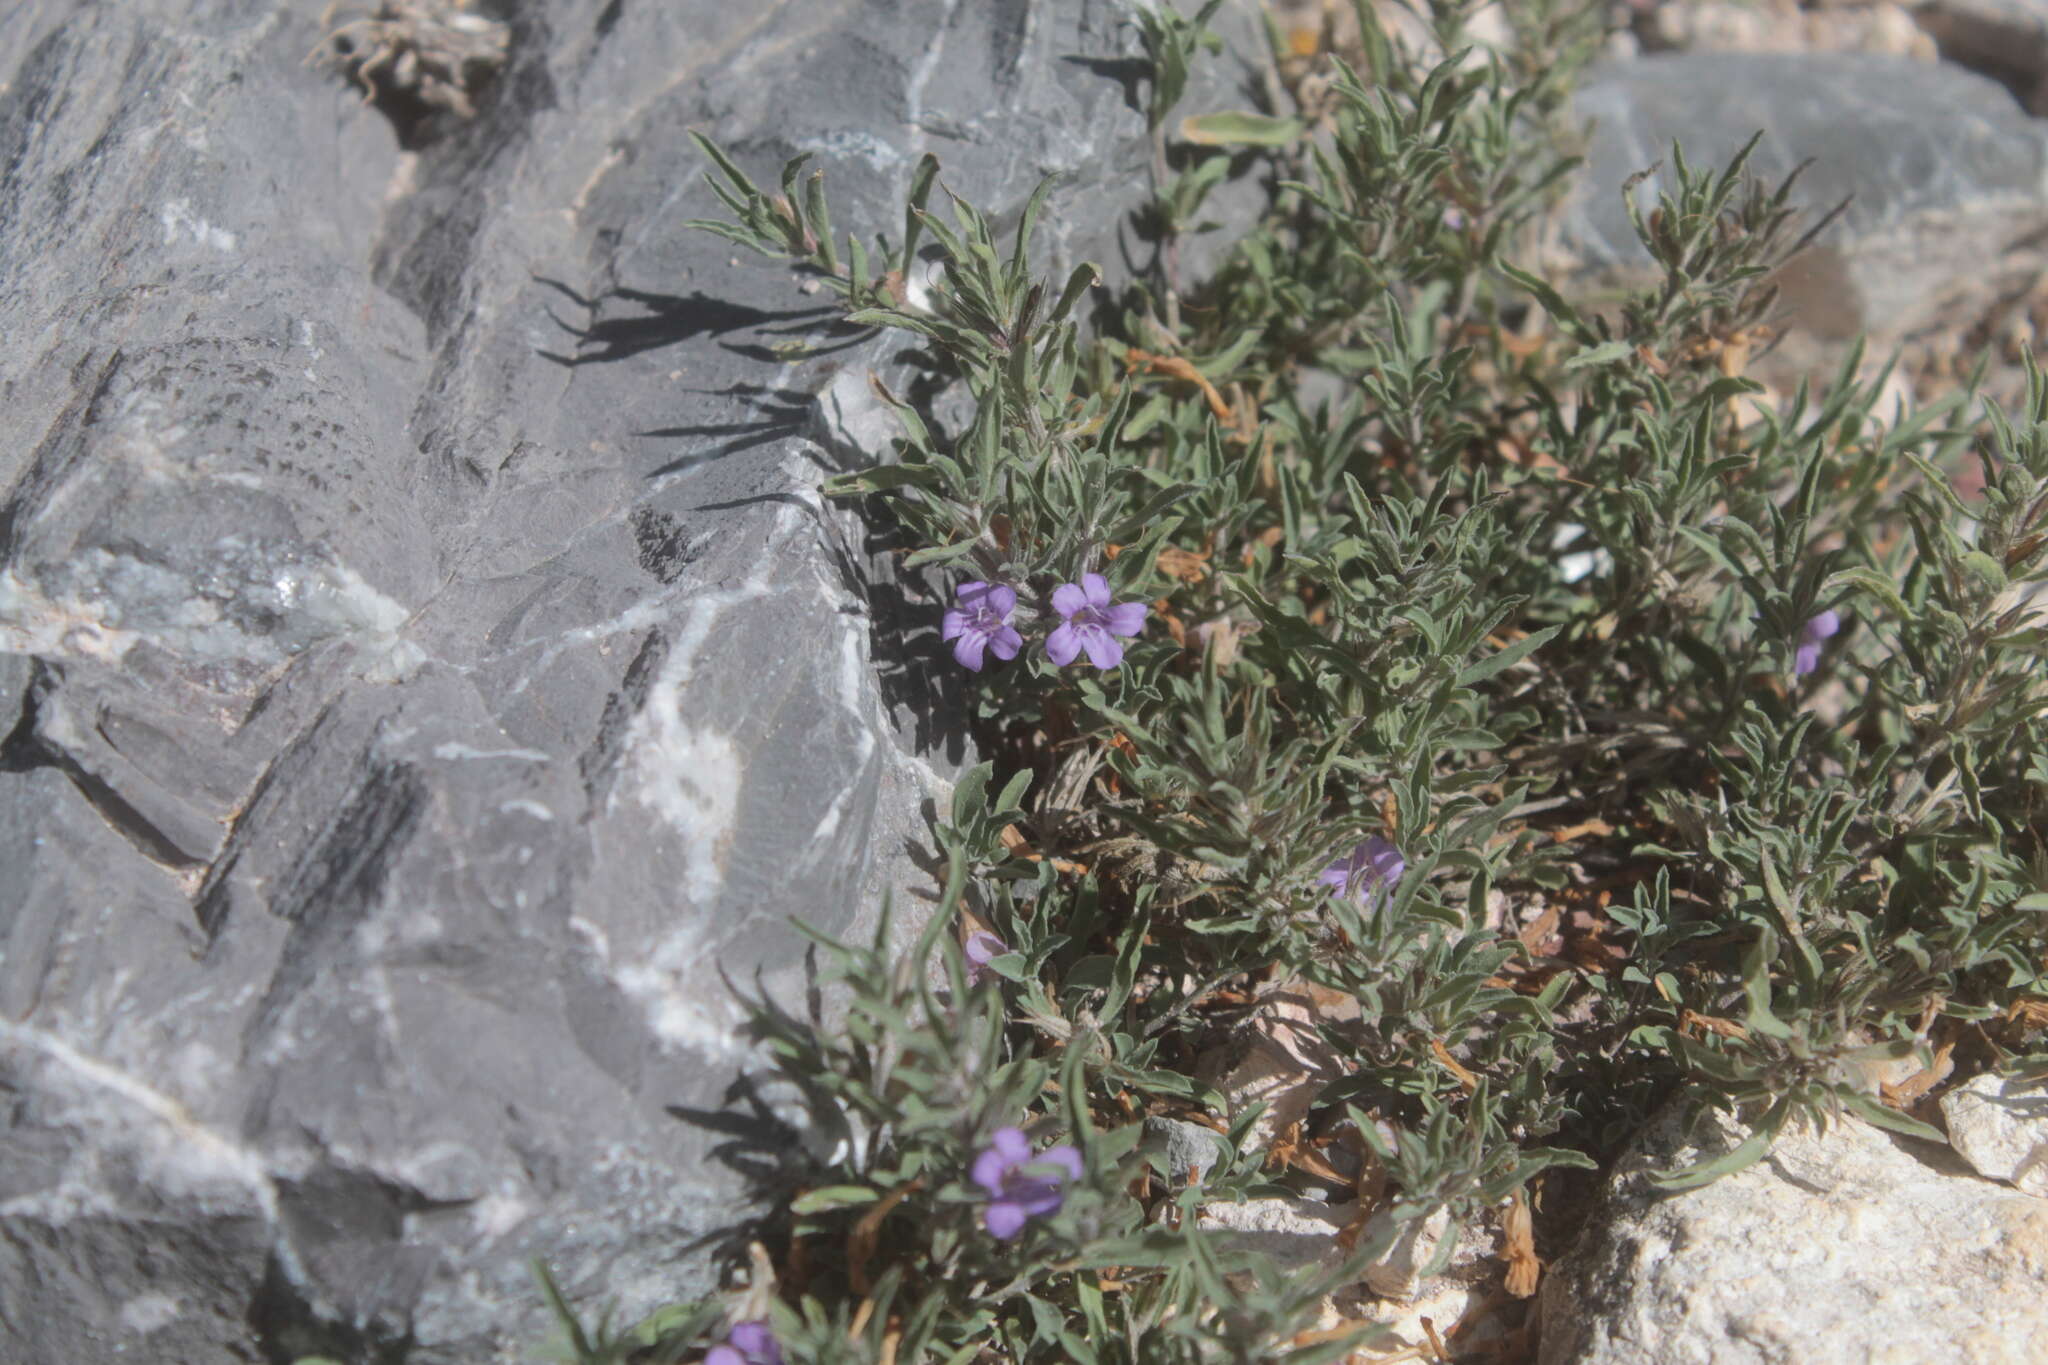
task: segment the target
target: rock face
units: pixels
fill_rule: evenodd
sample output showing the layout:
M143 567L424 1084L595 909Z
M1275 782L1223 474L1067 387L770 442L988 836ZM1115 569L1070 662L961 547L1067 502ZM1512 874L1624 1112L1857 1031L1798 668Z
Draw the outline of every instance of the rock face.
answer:
M2036 116L2048 112L2048 4L2040 0L1925 0L1915 12L1915 21L1936 43L1942 56L2002 81Z
M2048 1199L2048 1087L1984 1073L1944 1095L1939 1102L1951 1146L1983 1177L2006 1182L2028 1193Z
M828 168L841 228L900 231L900 191L927 148L963 195L1013 212L1044 172L1074 173L1048 214L1048 255L1115 257L1119 214L1144 191L1142 125L1117 78L1132 36L1110 0L528 1L456 26L504 61L436 66L438 86L383 91L372 108L342 75L302 60L322 42L317 5L257 0L18 0L0 9L0 894L0 1358L25 1361L365 1359L470 1365L537 1342L545 1327L524 1263L544 1254L574 1298L617 1299L622 1318L709 1286L695 1242L733 1223L745 1185L712 1157L725 1137L678 1116L715 1108L746 1057L720 971L801 992L799 918L838 934L887 887L915 887L929 804L944 800L945 657L876 660L870 633L938 615L814 488L885 431L860 395L895 350L826 333L824 300L681 222L717 212L686 130L707 130L764 178L800 150ZM359 6L376 23L458 5Z
M1948 65L1846 53L1774 54L1695 52L1607 64L1590 76L1575 98L1574 114L1597 123L1563 231L1573 253L1589 266L1628 268L1646 259L1627 219L1621 194L1628 177L1663 162L1664 174L1646 178L1635 191L1646 212L1669 174L1671 142L1678 140L1693 167L1719 167L1759 129L1766 135L1749 162L1751 172L1773 186L1806 161L1797 194L1819 211L1849 198L1848 210L1827 237L1786 274L1786 303L1804 327L1824 337L1845 338L1861 330L1896 338L1944 315L1970 316L2017 278L2031 278L2043 263L2033 239L2048 222L2048 136L1997 82Z
M1788 1132L1764 1161L1698 1190L1663 1196L1646 1184L1649 1173L1684 1166L1729 1149L1741 1135L1715 1127L1695 1147L1668 1115L1619 1164L1576 1249L1544 1278L1542 1365L1632 1365L1648 1360L1680 1365L1815 1365L1850 1360L1912 1365L1934 1360L2013 1365L2048 1359L2048 1202L1976 1179L1944 1148L1890 1136L1859 1121L1845 1121L1822 1135Z

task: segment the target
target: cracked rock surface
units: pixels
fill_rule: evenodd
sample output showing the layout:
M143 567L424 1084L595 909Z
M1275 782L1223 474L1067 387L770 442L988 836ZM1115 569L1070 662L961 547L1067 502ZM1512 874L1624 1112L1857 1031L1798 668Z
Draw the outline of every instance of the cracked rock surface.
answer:
M1908 1365L1937 1360L2016 1365L2048 1358L2048 1299L2040 1291L2048 1266L2048 1202L1978 1179L1945 1146L1887 1134L1859 1120L1844 1119L1824 1133L1788 1128L1766 1159L1700 1189L1663 1195L1647 1182L1652 1173L1689 1167L1731 1149L1744 1134L1718 1115L1691 1137L1671 1109L1623 1157L1573 1251L1550 1270L1542 1286L1542 1365L1631 1365L1645 1360L1687 1365L1810 1365L1852 1360Z
M0 17L0 899L0 1359L262 1361L310 1354L439 1364L519 1357L547 1332L525 1262L544 1254L573 1299L616 1299L621 1319L709 1286L705 1248L747 1205L740 1165L786 1143L771 1112L752 1136L701 1124L748 1061L723 971L800 999L802 947L788 917L843 935L887 887L914 899L930 809L962 755L940 742L950 676L943 654L878 660L872 641L939 610L816 484L887 442L864 383L895 351L829 330L825 299L682 222L717 212L687 130L708 131L763 179L800 151L827 170L841 229L900 232L900 195L919 154L938 152L947 184L1004 218L1048 171L1072 173L1047 215L1046 260L1117 260L1119 219L1144 187L1143 125L1116 76L1132 37L1110 1L542 0L480 9L509 24L505 59L466 117L404 125L304 59L323 39L317 7L261 0L16 0Z

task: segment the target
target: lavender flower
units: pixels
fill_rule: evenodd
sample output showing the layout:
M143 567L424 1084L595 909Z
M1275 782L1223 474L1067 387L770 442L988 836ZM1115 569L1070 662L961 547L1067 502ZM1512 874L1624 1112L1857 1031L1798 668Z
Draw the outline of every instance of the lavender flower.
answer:
M1062 1185L1083 1177L1082 1157L1072 1145L1060 1144L1034 1156L1028 1138L1019 1127L1002 1127L992 1135L990 1147L978 1155L972 1166L971 1178L989 1194L990 1200L983 1213L986 1229L1000 1241L1014 1237L1029 1219L1057 1212L1064 1200Z
M969 671L979 672L983 666L985 650L993 650L998 659L1007 660L1015 657L1023 644L1021 634L1008 623L1016 605L1016 592L1006 585L976 581L963 582L956 589L957 607L946 611L943 618L942 639L954 642L954 658Z
M1818 668L1823 642L1837 633L1840 627L1840 617L1836 611L1827 609L1810 618L1801 630L1799 642L1795 650L1793 671L1795 676L1802 676Z
M992 959L1009 951L1008 946L995 934L984 931L976 931L968 936L963 947L963 953L966 960L966 976L970 985L977 984L992 974L989 965Z
M1137 601L1111 605L1109 585L1103 576L1091 573L1083 575L1080 584L1066 583L1055 590L1052 603L1064 620L1047 638L1047 654L1057 666L1066 666L1085 650L1091 663L1102 671L1117 667L1125 652L1114 636L1135 636L1141 629L1149 608Z
M1334 895L1356 899L1362 904L1369 904L1381 895L1391 892L1405 871L1405 861L1395 846L1379 835L1373 835L1353 849L1349 855L1333 863L1320 874L1319 881L1331 888Z
M783 1365L783 1355L766 1322L746 1321L733 1324L726 1342L713 1348L704 1358L703 1365Z

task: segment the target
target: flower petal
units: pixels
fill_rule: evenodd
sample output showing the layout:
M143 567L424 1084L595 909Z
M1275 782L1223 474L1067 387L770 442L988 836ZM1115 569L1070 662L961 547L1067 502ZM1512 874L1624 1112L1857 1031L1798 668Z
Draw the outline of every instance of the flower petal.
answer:
M1052 600L1055 609L1063 618L1070 618L1088 605L1088 596L1080 585L1070 583L1062 585L1054 590Z
M1056 1180L1032 1179L1013 1179L1005 1195L1005 1202L1014 1204L1027 1216L1037 1217L1054 1213L1062 1206L1064 1197L1060 1182Z
M999 1153L1012 1165L1019 1165L1031 1159L1031 1148L1030 1141L1022 1129L1014 1126L1005 1126L991 1134L991 1149Z
M1399 880L1405 871L1405 860L1394 845L1378 834L1368 838L1353 855L1353 863L1362 863L1371 876L1382 885L1391 886Z
M1815 644L1835 635L1840 630L1840 616L1834 609L1828 609L1817 614L1807 621L1802 631L1802 642L1809 644Z
M971 580L960 583L956 588L956 599L962 606L971 610L982 605L982 598L989 592L990 586L987 582L980 580Z
M1016 1203L1006 1200L991 1203L984 1209L984 1222L988 1231L999 1240L1007 1240L1015 1236L1022 1228L1027 1218L1025 1210Z
M970 630L960 635L955 642L953 653L957 662L970 671L979 672L983 665L985 649L988 643L988 636L979 630Z
M988 637L989 646L999 659L1007 660L1015 657L1019 652L1023 643L1022 635L1014 628L1006 625L1001 627Z
M1818 668L1822 647L1817 643L1806 643L1798 646L1795 651L1793 672L1795 676L1802 676Z
M747 1365L742 1355L730 1345L721 1344L712 1348L703 1359L702 1365Z
M1006 1174L1015 1163L1007 1159L1001 1151L991 1148L977 1155L971 1169L971 1179L992 1196L999 1196L1004 1192Z
M1080 636L1091 663L1100 670L1113 669L1121 663L1124 651L1123 646L1101 627L1093 625L1074 629Z
M1088 604L1100 608L1107 608L1110 603L1110 589L1105 577L1097 573L1089 573L1083 575L1080 581Z
M942 618L942 640L952 641L968 628L969 617L968 613L957 608L946 609Z
M1082 649L1081 632L1070 624L1063 624L1052 631L1046 641L1047 656L1057 665L1063 667L1073 662Z
M767 1356L770 1352L779 1352L779 1346L766 1322L755 1320L736 1323L728 1333L728 1341L732 1346L749 1355Z
M1083 1160L1077 1149L1069 1144L1059 1144L1035 1156L1034 1162L1057 1166L1065 1171L1070 1179L1078 1181L1084 1176Z
M1150 609L1143 602L1125 602L1108 607L1103 614L1104 624L1111 633L1118 636L1134 636L1141 631Z
M1004 584L997 584L990 588L986 598L986 605L996 613L1002 620L1007 621L1016 607L1017 598L1014 588Z

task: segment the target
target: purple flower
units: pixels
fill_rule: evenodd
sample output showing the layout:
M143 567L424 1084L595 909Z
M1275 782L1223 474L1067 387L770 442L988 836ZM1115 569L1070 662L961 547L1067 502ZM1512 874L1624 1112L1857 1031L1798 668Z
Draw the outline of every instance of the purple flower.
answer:
M1373 835L1353 849L1349 855L1333 863L1320 874L1319 881L1331 887L1333 895L1354 898L1363 905L1392 890L1405 871L1405 861L1395 846L1379 835Z
M1818 668L1823 642L1837 633L1840 627L1840 618L1836 610L1824 610L1808 620L1802 629L1794 658L1794 676L1802 676Z
M968 936L963 948L963 953L966 960L966 976L970 985L977 984L992 974L988 964L996 957L1009 951L1008 946L995 934L984 931L976 931Z
M714 1347L704 1358L703 1365L783 1365L783 1357L766 1321L745 1321L733 1325L724 1344Z
M984 1223L991 1235L1002 1241L1017 1235L1028 1219L1056 1212L1063 1202L1063 1184L1083 1177L1082 1157L1072 1145L1060 1144L1034 1156L1028 1138L1019 1127L1003 1127L992 1135L990 1147L978 1155L972 1166L972 1179L988 1193L991 1202L984 1209Z
M1091 573L1083 575L1080 584L1064 584L1053 592L1053 606L1065 620L1047 638L1047 653L1056 665L1066 666L1084 650L1093 666L1106 671L1119 665L1125 651L1113 636L1134 637L1141 629L1149 608L1137 601L1111 605L1108 583L1102 575Z
M1006 585L969 580L956 588L957 607L945 611L941 639L954 641L954 657L965 668L979 673L984 663L984 651L992 649L998 659L1007 660L1015 657L1023 644L1021 634L1008 623L1016 605L1016 592Z

